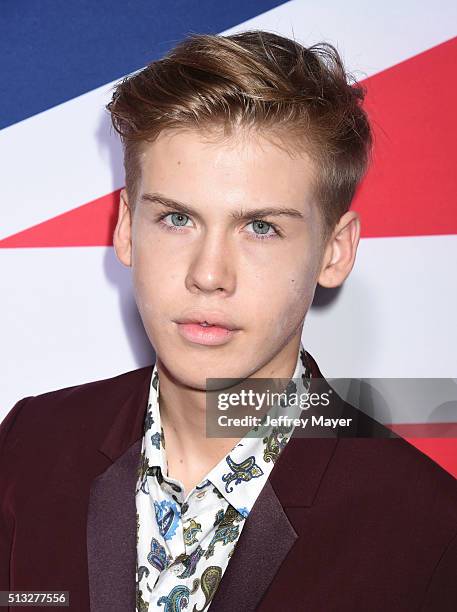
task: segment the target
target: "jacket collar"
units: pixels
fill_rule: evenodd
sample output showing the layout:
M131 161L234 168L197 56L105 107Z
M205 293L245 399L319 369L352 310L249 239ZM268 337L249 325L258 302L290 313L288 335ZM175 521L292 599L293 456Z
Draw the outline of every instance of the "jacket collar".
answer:
M121 405L105 436L101 442L98 448L101 452L113 462L123 455L129 448L143 436L143 429L152 372L154 364L134 371L135 379L128 396Z
M299 437L300 429L296 428L289 442L281 454L275 467L270 476L270 482L283 507L308 507L312 505L322 477L335 450L337 442L337 430L330 431L327 438L317 437ZM309 353L305 351L305 362L311 373L311 381L310 394L314 391L322 392L330 389L316 362ZM343 409L339 396L335 396L335 403L332 412ZM313 413L312 409L307 411L303 410L301 415L309 417ZM300 478L297 478L297 473L300 473Z

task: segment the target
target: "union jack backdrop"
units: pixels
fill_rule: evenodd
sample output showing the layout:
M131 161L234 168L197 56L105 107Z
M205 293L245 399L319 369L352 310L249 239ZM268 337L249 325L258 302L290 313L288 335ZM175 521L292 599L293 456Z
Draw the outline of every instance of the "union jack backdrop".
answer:
M331 292L318 291L303 330L303 342L327 377L358 377L373 383L382 378L447 379L439 404L418 394L417 401L392 402L389 419L415 445L457 477L456 349L457 345L457 181L455 145L457 137L457 5L456 1L403 0L399 2L236 0L221 4L207 0L66 1L4 0L1 4L0 56L2 79L0 102L1 195L0 254L2 281L0 421L19 398L111 376L151 363L153 356L132 296L130 271L117 262L111 243L119 192L124 182L121 146L104 109L116 81L160 56L190 32L230 34L248 29L264 29L294 38L307 46L320 41L332 42L338 48L348 70L367 87L366 105L375 133L373 163L351 206L361 214L362 238L353 271L341 289Z

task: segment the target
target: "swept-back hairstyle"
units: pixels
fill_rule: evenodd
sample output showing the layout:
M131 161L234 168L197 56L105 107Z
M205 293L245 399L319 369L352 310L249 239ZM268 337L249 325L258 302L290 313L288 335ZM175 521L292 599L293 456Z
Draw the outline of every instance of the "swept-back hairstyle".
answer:
M372 135L368 118L362 106L366 91L345 69L339 53L332 44L321 42L307 48L295 41L270 32L251 30L230 36L193 34L180 42L160 60L154 61L142 70L123 79L115 88L111 102L107 105L113 124L123 143L127 191L131 205L135 204L140 173L139 155L146 143L151 142L166 128L191 128L229 136L236 127L252 128L282 144L288 151L305 152L313 162L314 174L313 195L322 212L326 236L333 229L341 216L349 208L357 187L366 172L371 155Z

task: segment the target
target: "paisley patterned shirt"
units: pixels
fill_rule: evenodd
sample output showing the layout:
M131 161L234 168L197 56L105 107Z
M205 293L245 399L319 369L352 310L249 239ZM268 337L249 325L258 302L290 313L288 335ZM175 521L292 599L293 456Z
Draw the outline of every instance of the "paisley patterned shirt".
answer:
M158 371L154 365L151 380L150 391L144 426L144 432L136 493L137 527L136 612L156 611L177 612L186 609L202 612L209 606L232 555L246 520L280 453L292 435L294 425L274 427L263 425L261 438L250 430L232 449L186 497L182 483L168 475L164 435L160 420ZM301 388L290 381L286 391L299 394L308 391L311 372L306 368L304 348L301 344L293 377ZM271 417L283 414L294 417L300 414L301 406L286 404L272 406L268 413Z

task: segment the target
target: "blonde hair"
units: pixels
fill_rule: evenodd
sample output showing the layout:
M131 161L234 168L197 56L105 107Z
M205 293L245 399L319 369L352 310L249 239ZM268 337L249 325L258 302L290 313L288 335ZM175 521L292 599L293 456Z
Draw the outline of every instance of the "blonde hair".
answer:
M123 79L116 87L108 107L114 127L123 141L127 192L134 206L140 173L139 154L146 143L153 142L163 130L185 128L213 132L222 129L225 136L230 135L236 126L259 130L263 136L277 137L289 151L304 151L314 162L315 173L314 196L322 211L325 227L329 232L349 208L357 187L368 168L372 144L372 134L367 115L362 106L366 91L345 70L339 54L333 45L323 42L305 47L295 41L270 32L251 30L238 34L227 36L194 33L179 43L161 59L153 62L140 71Z

